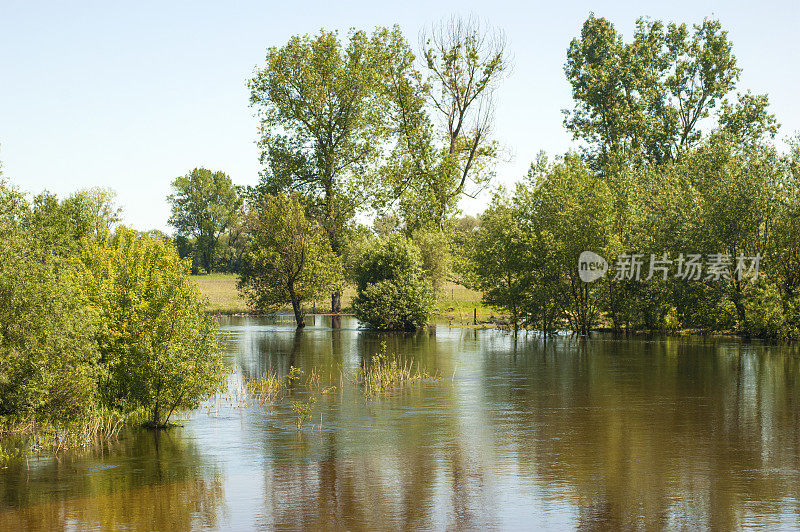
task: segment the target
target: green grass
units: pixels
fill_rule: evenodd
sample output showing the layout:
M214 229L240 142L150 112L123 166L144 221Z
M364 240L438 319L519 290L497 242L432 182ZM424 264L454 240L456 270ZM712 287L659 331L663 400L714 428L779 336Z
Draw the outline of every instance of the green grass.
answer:
M246 302L237 290L238 274L215 273L207 275L196 275L191 277L197 284L202 294L208 298L209 303L208 311L213 313L232 314L251 312ZM307 302L306 311L329 312L330 308L330 299ZM342 307L345 312L349 309L352 299L355 295L355 289L351 287L346 287L343 292L342 301ZM291 312L291 306L287 305L285 308L278 309L282 312Z
M497 311L482 304L480 292L474 291L454 283L446 283L437 295L437 299L434 311L434 315L459 323L472 323L473 313L476 308L479 321L487 321L490 317L500 315ZM209 311L215 313L232 314L249 312L246 302L239 293L236 286L239 277L235 274L214 273L216 274L192 276L201 291L209 300ZM330 308L330 299L314 301L306 304L306 311L328 312ZM349 286L343 290L342 303L343 311L348 312L355 293L355 287ZM290 312L292 308L288 306L280 311Z
M238 279L238 275L234 274L211 274L209 275L202 275L192 276L199 288L202 294L208 298L209 302L209 311L216 313L241 313L248 312L246 302L239 293L236 287Z
M474 314L477 309L478 321L489 321L491 317L499 317L502 313L482 303L482 293L457 284L449 282L438 292L436 304L434 310L435 315L456 323L469 324L473 322Z

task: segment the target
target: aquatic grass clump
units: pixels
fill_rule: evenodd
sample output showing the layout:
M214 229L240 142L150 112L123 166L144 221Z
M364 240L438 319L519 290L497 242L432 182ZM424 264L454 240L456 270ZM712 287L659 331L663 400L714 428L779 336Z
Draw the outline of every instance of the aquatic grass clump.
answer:
M259 377L244 380L244 387L249 394L256 399L257 403L271 405L278 401L283 394L291 393L292 389L300 383L304 373L301 369L291 366L288 373L283 377L279 377L276 371L266 371ZM319 388L321 386L319 374L315 367L309 375L305 383L309 389Z
M275 402L286 385L284 379L279 378L275 371L268 372L266 370L261 377L246 380L245 385L248 391L262 404L271 404Z
M365 395L372 396L387 392L415 382L430 380L438 380L438 375L431 375L419 368L414 369L413 362L396 355L387 353L385 344L383 344L380 353L376 355L367 363L358 370L358 380L362 382Z
M67 450L88 449L112 443L125 425L131 424L131 415L126 415L104 408L93 408L88 411L86 419L57 423L36 421L32 419L10 422L0 419L0 465L16 457L23 457L30 454L39 455L43 453L57 454Z

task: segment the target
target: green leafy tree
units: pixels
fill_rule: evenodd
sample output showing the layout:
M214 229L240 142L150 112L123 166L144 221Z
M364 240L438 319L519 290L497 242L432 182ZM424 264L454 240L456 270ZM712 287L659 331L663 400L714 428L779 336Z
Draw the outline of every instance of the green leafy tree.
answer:
M121 220L122 209L116 203L116 194L111 188L94 187L84 189L72 194L63 201L64 207L81 235L96 239L104 239Z
M526 310L526 301L530 296L534 281L533 242L531 235L520 222L519 213L507 198L497 194L490 205L481 216L480 228L475 233L473 264L476 286L483 293L483 301L487 304L503 310L509 314L511 323L516 331Z
M606 257L611 256L617 245L613 229L613 198L607 183L593 175L578 155L568 154L563 160L549 165L543 163L529 174L529 183L519 188L516 199L522 224L533 237L540 255L539 264L549 272L545 281L551 290L546 300L559 305L560 314L566 317L570 327L575 333L586 334L596 325L602 310L603 284L585 283L580 279L577 267L579 255L584 251L592 251Z
M444 229L446 221L456 213L459 200L465 195L474 196L488 185L493 175L493 165L499 154L499 147L491 136L494 114L495 91L509 68L504 37L501 32L482 26L475 18L464 19L455 17L432 26L423 36L421 53L425 67L425 76L415 69L413 53L406 51L387 65L386 88L393 102L392 111L397 130L397 144L392 156L382 172L394 195L399 198L399 207L409 232L422 228Z
M307 200L309 208L325 230L331 250L337 255L342 252L345 228L358 210L370 203L376 185L365 180L372 173L382 156L381 142L388 138L387 99L379 83L388 62L408 46L398 28L376 30L371 37L361 31L352 31L343 44L336 33L323 31L314 36L293 36L285 46L271 48L267 51L266 64L250 81L251 105L257 108L261 119L261 162L265 165L258 193L283 194L296 190ZM338 290L332 294L332 312L341 311L341 294Z
M215 336L216 322L205 311L206 302L189 276L189 265L179 258L173 246L160 239L154 239L123 228L106 243L92 243L83 254L83 279L100 312L103 325L98 337L104 375L100 380L100 394L105 405L121 412L145 411L152 427L165 427L176 410L192 408L224 386L226 373L219 343Z
M32 210L24 196L0 179L0 313L0 422L70 423L84 419L96 404L99 351L93 337L99 325L98 316L75 277L71 264L59 259L42 240L43 234L31 229Z
M294 193L288 196L264 195L260 202L250 207L245 224L249 239L245 249L239 288L253 308L260 310L275 310L284 304L291 304L298 329L305 326L303 303L342 285L341 261L331 250L329 240L320 224L306 216L304 204L298 194Z
M585 142L586 154L594 168L610 172L627 161L639 165L645 162L659 163L674 159L691 148L700 138L700 124L734 87L739 75L731 44L718 21L706 19L690 31L685 24L665 23L642 18L638 20L632 41L626 44L609 20L591 15L584 23L580 37L573 39L568 50L565 72L571 85L576 107L566 115L565 125L576 138Z
M214 266L215 253L220 236L230 227L234 220L241 202L237 191L228 175L221 171L213 172L204 168L196 168L187 175L176 178L172 183L173 192L167 198L171 205L171 215L168 223L174 227L180 236L194 235L203 267L209 274Z
M419 251L410 240L400 235L392 235L375 239L363 248L362 252L354 262L353 273L357 289L357 294L353 301L353 307L356 317L371 328L389 330L414 330L425 325L429 320L433 305L433 295L431 289L425 280Z

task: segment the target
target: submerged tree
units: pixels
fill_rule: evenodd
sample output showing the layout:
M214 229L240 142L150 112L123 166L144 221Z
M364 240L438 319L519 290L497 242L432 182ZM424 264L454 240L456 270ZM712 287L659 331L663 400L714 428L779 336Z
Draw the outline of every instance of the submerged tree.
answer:
M533 300L546 304L539 310L548 315L555 306L567 320L570 328L576 333L587 334L598 321L602 308L602 283L585 283L580 279L577 264L582 251L590 251L609 258L615 247L615 237L612 224L613 206L612 195L607 184L591 173L585 164L577 155L569 154L563 160L549 165L543 161L529 173L527 185L519 187L515 199L522 226L530 236L533 250L538 254L531 263L531 269L535 274L534 288L541 290Z
M0 179L0 302L0 423L68 423L84 419L96 404L99 351L94 338L100 324L97 311L90 304L80 282L73 274L73 259L63 259L43 240L46 236L32 225L32 207L23 195Z
M287 196L264 195L259 202L251 206L246 218L245 227L249 237L244 254L239 288L253 308L260 310L275 310L283 305L291 304L298 329L305 326L303 303L342 286L340 259L333 253L323 227L305 214L305 206L297 193Z
M358 210L368 205L375 192L375 184L365 180L375 169L382 155L382 143L389 133L386 98L378 86L388 61L407 46L399 30L377 29L371 37L361 31L352 31L344 44L335 32L321 31L318 35L293 36L285 46L270 48L267 53L266 64L249 83L251 105L257 108L261 121L261 163L265 165L258 193L281 194L298 192L305 198L314 217L318 219L327 236L330 248L337 255L342 252L345 228ZM332 296L332 312L341 310L341 293L337 289Z
M203 400L221 388L225 381L225 370L220 346L215 336L216 326L214 319L205 312L205 302L196 285L189 277L189 265L179 258L174 248L160 239L153 239L122 228L106 243L94 243L83 254L85 284L101 314L103 326L98 336L104 376L100 381L100 393L105 406L124 412L142 410L147 413L150 425L156 428L166 426L175 410L194 408Z
M526 312L534 282L533 241L530 235L520 223L519 213L505 197L498 195L481 216L481 226L475 233L473 262L476 288L481 290L484 303L507 312L514 330L518 328L522 317Z

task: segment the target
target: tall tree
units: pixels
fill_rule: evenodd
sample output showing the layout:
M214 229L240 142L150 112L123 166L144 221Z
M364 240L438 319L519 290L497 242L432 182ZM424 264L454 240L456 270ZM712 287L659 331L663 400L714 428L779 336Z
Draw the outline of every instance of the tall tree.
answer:
M609 20L591 15L584 23L580 37L573 39L568 50L565 72L571 85L575 104L574 109L566 113L565 125L577 139L584 141L588 157L595 169L604 169L607 173L627 161L634 164L657 163L675 159L700 140L700 123L734 87L739 75L731 44L719 21L706 19L690 31L685 24L665 23L642 18L638 20L632 41L626 44Z
M251 105L257 108L261 121L259 145L262 149L261 159L264 169L260 186L261 192L280 195L295 190L307 199L310 212L321 221L332 251L338 255L342 252L344 229L357 211L365 206L376 187L364 180L375 168L382 155L382 142L389 133L386 98L378 83L386 66L385 62L407 47L400 30L378 29L370 36L361 31L351 31L346 42L342 44L336 32L321 31L315 36L293 36L285 46L271 48L267 51L266 64L249 82ZM337 288L331 299L333 312L341 311L341 292Z
M0 422L69 422L78 420L85 416L95 403L99 353L93 337L100 326L97 310L91 305L72 272L72 261L65 261L51 252L49 237L32 224L31 205L23 195L0 178L0 300Z
M503 34L492 28L482 26L478 20L454 17L434 25L421 36L421 47L425 75L415 70L413 54L407 53L389 64L386 73L386 89L393 101L393 119L397 125L398 141L390 163L382 170L399 200L409 231L426 226L442 229L447 219L457 212L458 201L465 195L473 196L485 188L493 175L493 164L499 155L499 147L491 136L494 119L495 92L509 67Z
M229 176L221 171L213 172L204 168L195 168L190 174L176 178L172 183L173 192L167 198L171 205L171 215L168 223L176 228L179 235L192 235L196 238L203 266L208 273L212 272L216 247L220 236L232 223L240 203L240 198Z

